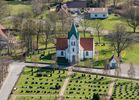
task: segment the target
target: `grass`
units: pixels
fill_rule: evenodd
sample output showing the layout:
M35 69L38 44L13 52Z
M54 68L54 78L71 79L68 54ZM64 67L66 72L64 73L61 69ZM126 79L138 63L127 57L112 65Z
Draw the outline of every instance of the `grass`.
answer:
M33 75L32 72L32 68L30 67L25 67L15 87L16 88L15 92L13 89L13 94L16 95L18 95L16 100L23 100L21 99L25 100L22 98L26 98L24 99L27 100L31 98L33 98L30 100L37 100L34 98L43 98L39 100L44 100L43 95L46 96L45 98L47 98L48 95L48 98L50 98L50 100L55 100L50 97L55 98L59 93L60 89L62 87L64 79L66 78L66 72L65 70L61 70L41 68L33 68ZM60 88L56 88L56 84L58 84L60 87ZM36 95L37 95L39 96L36 97ZM26 95L28 96L23 96L25 95ZM20 96L21 94L22 96ZM33 96L34 94L35 96Z
M56 61L52 58L55 56L56 50L54 46L54 44L50 43L48 45L48 49L46 50L40 50L39 54L36 50L34 53L35 54L32 54L26 57L26 61L30 62L34 62L45 63L54 64L55 62ZM42 53L44 55L45 56L41 57Z
M114 99L115 100L138 100L139 98L139 91L138 93L139 89L138 86L139 88L139 82L137 81L125 80L117 79L115 82L115 84L113 88L113 95L112 95Z
M23 12L27 12L32 13L32 8L30 4L28 3L20 2L14 1L16 2L11 1L13 2L8 2L8 7L10 15L17 15Z
M139 56L139 42L135 42L135 44L134 45L130 47L125 50L125 54L124 58L126 63L130 63L131 62L135 64L139 64L139 60L138 62Z
M54 96L35 96L37 97L29 96L17 96L15 100L55 100L56 97Z
M110 31L114 30L115 25L120 23L124 24L127 28L128 31L133 31L133 29L129 27L125 19L120 16L116 16L112 14L113 15L108 15L110 16L106 19L101 20L103 25L104 30L109 30ZM90 19L92 20L90 20L88 25L92 27L93 27L94 24L96 20ZM139 31L138 29L137 31Z

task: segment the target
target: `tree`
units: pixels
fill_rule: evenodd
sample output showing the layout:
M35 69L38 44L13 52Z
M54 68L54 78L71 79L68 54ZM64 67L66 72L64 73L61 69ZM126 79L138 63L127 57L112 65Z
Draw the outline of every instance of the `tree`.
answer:
M100 43L100 34L102 33L103 29L103 25L101 20L96 20L94 24L93 25L97 33L99 41L99 45Z
M42 13L44 9L44 5L45 1L43 0L32 0L31 4L32 2L32 9L34 14L37 15L41 14Z
M111 46L113 47L117 54L118 58L122 59L120 58L121 56L121 52L131 45L132 41L132 37L133 38L131 33L126 32L126 30L125 26L121 24L117 24L115 27L115 30L109 35Z
M119 1L120 0L113 0L113 7L116 8Z
M131 27L132 28L134 33L135 33L137 28L139 25L139 10L138 12L139 7L132 6L128 6L128 8L123 8L125 9L123 17L124 16L125 17L130 28Z
M83 28L84 37L86 37L86 32L89 26L88 23L89 25L89 20L88 20L84 18L81 22L82 30Z
M135 76L135 69L133 63L130 63L130 67L128 71L128 75L130 78L134 78Z
M6 8L6 2L4 0L0 0L0 19L4 17L4 15L5 17L7 12L8 12Z
M27 18L29 19L26 19L23 23L21 31L22 29L22 34L21 38L22 36L22 41L23 41L27 50L27 54L28 54L33 51L33 37L35 32L37 32L35 30L36 26L35 28L35 23L31 18Z

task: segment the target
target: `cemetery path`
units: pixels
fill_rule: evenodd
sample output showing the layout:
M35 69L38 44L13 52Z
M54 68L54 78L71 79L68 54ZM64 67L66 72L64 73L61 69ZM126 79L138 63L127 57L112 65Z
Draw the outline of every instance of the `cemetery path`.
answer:
M59 95L57 99L58 100L62 100L63 95L64 97L64 93L65 91L67 86L70 79L70 77L72 74L72 66L68 68L67 76L62 87L60 93L59 91Z
M111 97L112 95L113 90L112 92L114 84L115 83L115 79L112 79L112 81L109 88L108 95L107 99L110 100Z
M35 97L39 97L39 96L43 97L47 96L48 97L53 97L54 96L55 98L56 95L43 94L28 94L30 95L22 94L12 94L11 96L11 100L16 100L16 97L32 97L30 96Z

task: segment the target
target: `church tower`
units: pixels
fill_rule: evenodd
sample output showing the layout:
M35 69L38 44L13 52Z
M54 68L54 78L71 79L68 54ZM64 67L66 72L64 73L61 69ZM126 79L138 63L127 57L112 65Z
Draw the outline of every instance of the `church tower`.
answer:
M80 57L79 58L80 54L79 56L80 52L80 47L79 49L80 45L80 39L79 32L77 30L75 23L72 23L71 29L68 33L68 49L69 53L68 51L69 55L69 59L70 63L72 63L73 64L78 62Z

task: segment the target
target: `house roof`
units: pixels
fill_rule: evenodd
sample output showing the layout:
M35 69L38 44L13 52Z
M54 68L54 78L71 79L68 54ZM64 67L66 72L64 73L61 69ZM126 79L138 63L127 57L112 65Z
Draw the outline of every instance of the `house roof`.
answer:
M76 27L75 23L72 23L72 25L71 29L68 33L68 39L71 38L72 34L73 35L78 39L79 37L79 33Z
M86 11L89 13L108 13L108 8L90 8Z
M93 49L93 38L81 38L80 41L80 45L84 50L88 51L92 51ZM64 50L68 48L68 39L66 38L57 38L56 45L56 50Z
M56 43L56 50L66 50L64 49L68 48L68 43L67 38L57 38Z
M67 7L70 8L86 8L87 6L87 2L85 1L70 1L66 3Z
M113 58L114 59L118 62L118 58L116 57L115 56L115 55L111 55L113 56L109 59L109 62L111 62Z

